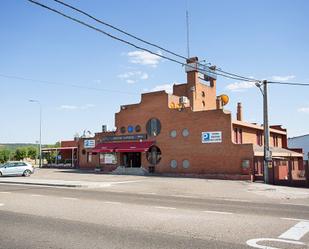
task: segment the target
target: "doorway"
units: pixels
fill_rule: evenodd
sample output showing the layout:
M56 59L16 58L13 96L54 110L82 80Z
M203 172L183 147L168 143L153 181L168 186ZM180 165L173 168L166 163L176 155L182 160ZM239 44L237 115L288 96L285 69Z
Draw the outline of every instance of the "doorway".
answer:
M133 168L137 168L141 167L141 153L139 152L126 152L122 154L123 164L126 167Z

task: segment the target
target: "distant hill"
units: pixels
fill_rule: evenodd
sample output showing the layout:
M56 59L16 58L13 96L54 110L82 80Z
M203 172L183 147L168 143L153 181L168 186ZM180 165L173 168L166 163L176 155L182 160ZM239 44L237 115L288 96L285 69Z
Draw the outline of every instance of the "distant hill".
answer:
M1 145L0 143L0 148L2 149L6 149L14 151L15 149L16 151L16 148L22 147L37 146L39 145L32 143L2 143Z

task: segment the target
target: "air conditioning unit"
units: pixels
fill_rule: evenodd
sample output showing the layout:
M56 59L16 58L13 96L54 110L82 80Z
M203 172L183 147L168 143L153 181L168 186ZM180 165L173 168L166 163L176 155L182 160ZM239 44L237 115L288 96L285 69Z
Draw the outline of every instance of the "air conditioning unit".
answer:
M179 103L182 104L187 104L189 101L187 97L185 96L181 96L179 99Z

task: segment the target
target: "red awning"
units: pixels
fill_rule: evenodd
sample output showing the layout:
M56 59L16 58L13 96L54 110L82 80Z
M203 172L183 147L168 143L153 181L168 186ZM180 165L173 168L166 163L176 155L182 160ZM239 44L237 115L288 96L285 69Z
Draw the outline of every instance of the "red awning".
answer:
M152 141L143 141L141 142L123 142L117 143L117 145L115 151L118 152L144 152L148 151L148 149L155 143Z
M152 141L145 141L139 142L135 141L133 142L119 142L101 143L99 144L91 151L95 153L106 152L145 152L155 143Z
M96 153L105 152L114 152L114 151L116 147L115 143L100 143L99 145L98 143L94 149L92 149L92 152Z

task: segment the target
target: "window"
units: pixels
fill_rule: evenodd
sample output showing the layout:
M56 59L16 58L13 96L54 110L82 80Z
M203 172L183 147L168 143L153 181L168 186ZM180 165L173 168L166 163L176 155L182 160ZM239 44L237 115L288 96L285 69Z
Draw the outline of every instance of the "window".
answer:
M138 124L135 128L135 132L140 132L141 130L141 126L139 125Z
M129 125L127 130L128 130L129 133L132 133L134 131L134 127L131 125Z
M188 167L189 169L190 164L188 160L183 160L183 164L182 162L183 166L183 168L187 169Z
M161 124L159 120L155 118L150 119L147 123L146 126L147 133L150 137L159 135L161 130Z
M87 162L90 163L92 162L92 153L88 152L87 153Z
M171 160L170 165L170 167L174 169L177 168L177 161L175 160Z
M202 97L205 97L205 92L203 90L201 93Z
M202 101L202 106L205 107L205 101Z
M123 133L127 132L126 131L126 126L125 128L124 126L120 128L120 132Z
M146 154L147 159L150 164L155 165L159 163L161 159L161 150L156 146L152 146L152 148L151 146Z
M175 138L177 135L177 131L175 130L173 130L170 132L170 136L173 138Z
M234 128L234 142L237 144L242 144L243 140L242 142L242 129L240 128Z
M257 139L257 145L262 146L263 144L263 136L261 131L257 131L256 135Z
M185 137L189 136L189 131L186 127L184 130L183 128L182 135Z
M100 153L99 160L100 158L99 162L100 160L100 164L116 164L117 162L117 158L115 153Z
M278 147L278 137L279 136L275 135L273 137L273 145L274 147Z

